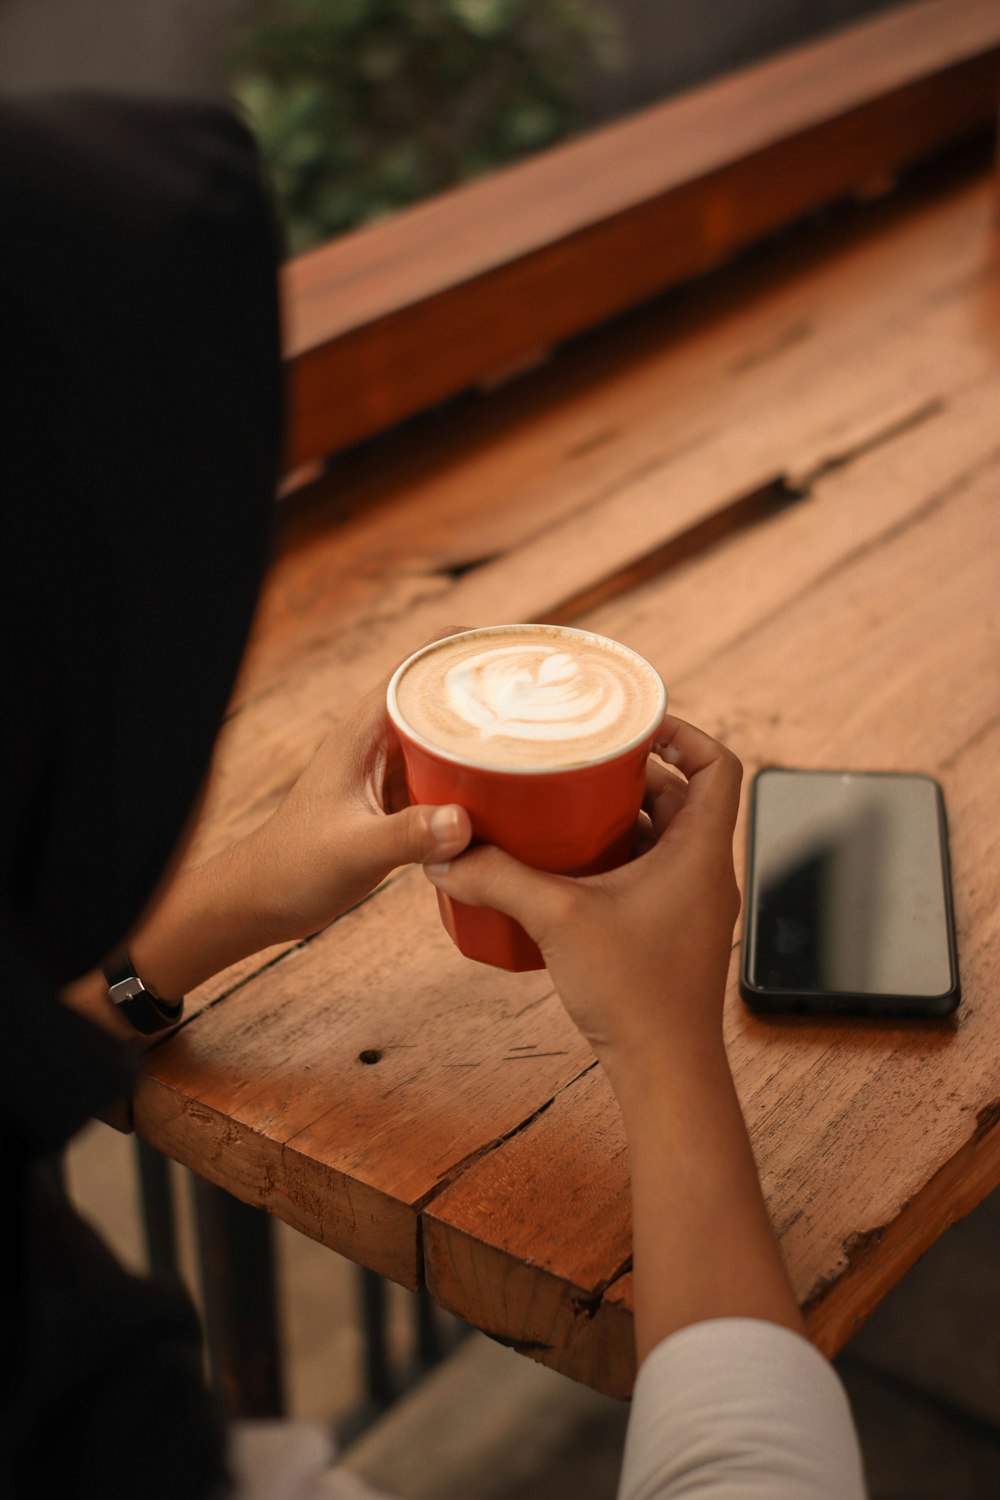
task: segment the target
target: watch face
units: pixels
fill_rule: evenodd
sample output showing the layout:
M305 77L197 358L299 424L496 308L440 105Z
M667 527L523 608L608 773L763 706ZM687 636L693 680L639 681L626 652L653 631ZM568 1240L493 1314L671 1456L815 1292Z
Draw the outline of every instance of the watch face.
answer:
M110 996L115 1005L120 1005L134 998L147 992L138 976L130 975L111 984L109 991Z

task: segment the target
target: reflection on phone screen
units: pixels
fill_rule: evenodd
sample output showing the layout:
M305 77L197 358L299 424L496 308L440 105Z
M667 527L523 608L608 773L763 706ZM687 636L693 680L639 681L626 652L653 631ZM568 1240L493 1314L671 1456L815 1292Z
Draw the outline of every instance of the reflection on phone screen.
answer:
M765 771L757 781L753 857L752 982L765 988L808 993L939 996L953 988L942 826L936 783L922 775Z

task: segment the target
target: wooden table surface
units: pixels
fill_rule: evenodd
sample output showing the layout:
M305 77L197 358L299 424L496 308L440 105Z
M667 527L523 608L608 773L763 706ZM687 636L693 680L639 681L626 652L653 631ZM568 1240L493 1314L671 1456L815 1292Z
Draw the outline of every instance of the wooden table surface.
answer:
M351 701L442 625L525 620L569 621L615 636L649 657L669 685L672 709L730 743L751 773L761 764L926 770L942 779L948 804L964 1004L948 1023L768 1022L748 1014L737 995L735 948L725 1014L728 1048L774 1223L816 1343L832 1353L935 1238L1000 1180L1000 270L992 184L984 175L952 173L828 217L571 347L541 369L487 398L465 398L340 461L309 494L284 502L279 547L218 755L200 848L207 852L260 821ZM633 1377L628 1170L622 1127L609 1087L542 974L508 975L461 959L439 925L433 892L418 872L407 869L311 941L249 960L196 992L181 1032L153 1051L135 1103L139 1134L205 1177L410 1289L424 1282L439 1304L538 1359L603 1391L627 1395Z

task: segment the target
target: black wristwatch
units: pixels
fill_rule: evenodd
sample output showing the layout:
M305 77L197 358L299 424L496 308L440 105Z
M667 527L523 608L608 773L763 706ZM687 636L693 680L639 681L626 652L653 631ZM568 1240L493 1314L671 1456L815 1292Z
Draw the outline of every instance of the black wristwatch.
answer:
M135 972L135 968L127 951L119 950L101 965L109 986L109 996L120 1012L138 1032L145 1034L153 1034L177 1023L182 1017L184 1000L166 1001L145 985Z

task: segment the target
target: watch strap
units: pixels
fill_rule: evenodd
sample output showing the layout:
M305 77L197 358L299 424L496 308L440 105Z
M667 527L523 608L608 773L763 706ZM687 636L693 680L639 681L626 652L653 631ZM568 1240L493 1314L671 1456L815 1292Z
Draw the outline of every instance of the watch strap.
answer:
M147 1035L153 1034L177 1023L181 1019L185 999L166 1001L145 985L135 972L135 967L127 951L119 950L101 965L109 987L109 997L118 1010L138 1032Z

